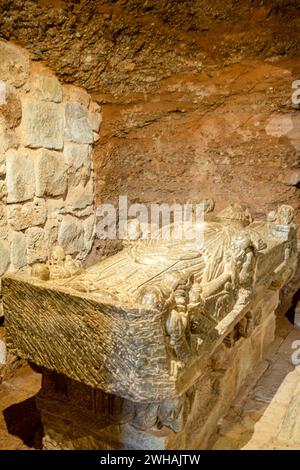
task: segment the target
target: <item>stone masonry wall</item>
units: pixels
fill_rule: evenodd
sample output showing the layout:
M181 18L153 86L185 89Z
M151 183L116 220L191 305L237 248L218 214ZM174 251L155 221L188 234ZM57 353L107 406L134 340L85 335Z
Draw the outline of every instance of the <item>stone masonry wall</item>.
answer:
M91 101L90 96L85 90L71 85L63 86L52 72L43 65L31 62L29 54L10 42L0 41L0 276L7 272L15 273L27 271L32 263L45 261L52 245L57 242L63 246L66 252L82 260L90 250L93 242L95 226L92 155L92 145L97 138L101 122L100 107Z

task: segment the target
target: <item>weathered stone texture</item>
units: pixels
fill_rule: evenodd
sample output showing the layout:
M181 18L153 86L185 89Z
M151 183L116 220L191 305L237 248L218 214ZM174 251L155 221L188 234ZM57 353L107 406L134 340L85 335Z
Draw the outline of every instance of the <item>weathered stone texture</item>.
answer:
M68 84L63 85L63 93L64 101L77 102L87 108L89 107L91 101L91 97L87 91L83 88Z
M75 187L70 186L66 200L66 211L71 213L75 213L79 210L84 209L88 206L92 206L93 204L94 197L93 184L91 180L85 185L81 184Z
M0 155L3 156L7 150L12 148L17 149L19 146L20 142L18 134L13 130L6 127L5 122L0 120L0 133L1 137L0 142Z
M46 209L46 205L44 199L39 198L35 198L34 201L23 204L12 205L8 205L7 209L8 213L8 219L9 223L14 230L22 230L27 228L31 226L41 225L45 223L47 214Z
M29 0L23 12L11 2L3 10L2 34L4 38L14 37L34 54L35 58L45 60L63 81L74 84L64 86L65 101L77 101L88 108L89 96L73 85L85 86L100 103L105 117L95 154L96 204L113 200L120 194L128 194L129 199L149 203L157 201L157 197L165 202L193 200L214 197L220 209L233 199L249 205L261 214L287 199L299 212L299 187L285 183L285 173L298 166L299 133L294 121L298 111L291 101L293 80L299 80L297 65L299 54L299 9L297 0L251 1L235 2L231 0L214 2L206 0L196 4L188 0L177 2L165 1L143 2L118 0L107 5L107 16L103 13L100 0L79 3L75 9L72 3L62 0L58 9ZM277 132L276 127L285 131L291 126L291 116L294 128L287 133ZM51 33L44 25L51 21ZM61 37L65 53L61 53ZM228 34L229 29L239 33Z
M63 95L62 88L58 80L55 76L48 76L38 75L33 78L31 85L33 94L36 98L44 101L52 101L56 103L61 103Z
M17 271L23 267L27 264L27 250L26 237L24 233L20 232L13 232L12 234L11 247L11 261L13 270Z
M9 244L5 241L0 239L0 275L3 275L7 269L9 265L10 261L10 253Z
M8 237L9 229L8 225L7 212L7 208L5 204L3 203L1 204L0 202L0 238L3 239L7 239Z
M95 235L96 225L96 218L95 214L92 214L92 215L88 217L83 221L84 235L85 246L90 249Z
M29 74L29 63L28 54L23 51L18 47L10 43L1 41L0 44L0 78L6 81L10 84L19 87L25 84Z
M6 155L6 180L8 197L7 195L7 202L10 203L22 202L32 198L35 193L35 186L34 165L30 151L24 148L17 151L13 150L9 150Z
M7 193L7 189L6 182L5 180L0 180L0 198L2 202L6 202Z
M51 197L64 195L67 187L67 180L66 167L62 153L50 151L41 148L35 155L36 190L36 195L40 197L46 196Z
M65 109L65 138L70 141L82 144L89 144L93 143L93 133L89 122L88 115L87 111L85 107L79 103L74 101L66 102Z
M67 254L71 254L78 253L82 251L84 247L84 233L81 221L79 221L76 217L70 216L64 216L62 221L60 222L58 232L58 242L64 247Z
M63 106L58 104L36 100L29 99L23 101L22 133L25 145L32 148L40 148L42 147L50 149L61 150L63 147L63 133L64 125Z
M45 435L43 442L44 450L56 450L127 449L143 450L206 449L221 417L225 415L235 397L240 389L239 374L244 373L249 376L265 354L270 343L263 343L264 330L270 327L273 331L274 316L271 314L257 333L255 344L262 351L257 363L257 358L251 354L251 346L254 342L249 338L243 339L230 351L222 349L221 354L226 357L224 361L226 368L215 371L208 368L201 378L194 386L185 429L178 433L169 433L165 427L163 432L156 431L154 435L137 427L137 419L133 425L132 420L135 413L151 413L151 404L144 408L129 401L123 401L117 396L106 395L93 389L55 374L48 374L38 398L38 405L41 411ZM52 390L65 390L67 394L61 393L55 396ZM212 357L212 363L216 360L221 351L217 351ZM101 403L112 404L109 412L109 406L102 407ZM82 392L86 398L85 403L81 401ZM93 401L92 396L96 397L92 411ZM120 423L114 423L119 417ZM154 408L156 403L151 403Z
M58 235L58 222L57 217L53 219L49 218L46 223L44 229L45 231L45 235L47 246L50 247L57 243Z
M48 254L48 249L47 242L44 230L39 227L30 227L25 231L27 250L27 263L30 264L37 262L46 261Z
M15 128L20 124L22 116L22 108L20 99L14 87L11 86L0 80L0 116L4 119L5 123L8 128Z
M76 186L81 183L85 184L88 180L90 176L91 170L91 146L87 144L79 144L68 142L66 142L64 146L64 156L66 160L68 167L68 184L71 186Z
M65 200L62 198L50 199L52 198L47 198L46 201L47 212L48 218L53 219L53 218L57 220L59 216L63 211L63 209L65 205Z

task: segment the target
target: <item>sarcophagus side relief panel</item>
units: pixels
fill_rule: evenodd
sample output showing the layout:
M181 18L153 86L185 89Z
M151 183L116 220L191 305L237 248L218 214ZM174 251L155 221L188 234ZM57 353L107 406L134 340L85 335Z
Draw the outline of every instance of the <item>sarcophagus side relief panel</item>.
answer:
M275 325L274 306L278 300L278 293L271 293L268 300L258 306L255 315L264 307L265 320L256 327L252 335L247 337L241 336L230 347L224 342L220 345L202 370L202 374L187 392L177 397L149 403L134 402L115 395L108 394L71 380L65 376L44 370L43 386L38 398L38 405L41 411L45 430L44 444L46 448L78 448L113 449L147 448L190 449L205 448L209 442L209 438L215 430L218 421L228 408L247 378L252 376L253 371L274 338Z

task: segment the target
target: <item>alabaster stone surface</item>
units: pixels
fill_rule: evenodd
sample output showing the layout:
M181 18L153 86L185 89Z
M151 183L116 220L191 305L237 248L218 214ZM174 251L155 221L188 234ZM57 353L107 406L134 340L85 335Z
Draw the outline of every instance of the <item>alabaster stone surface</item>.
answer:
M52 372L44 371L42 388L37 398L37 404L41 412L45 435L43 441L44 448L48 450L109 449L175 449L182 450L206 448L220 420L226 413L245 380L249 378L274 338L275 320L274 311L265 312L266 318L255 330L251 338L240 337L232 347L221 344L203 369L202 374L183 398L143 404L131 401L91 388ZM273 299L269 307L277 301L277 293L272 293Z
M11 350L43 369L44 381L39 400L46 431L45 448L205 448L217 424L274 337L275 313L279 300L279 292L293 277L297 261L296 228L293 222L293 208L285 205L268 215L266 220L255 221L247 209L233 205L216 214L210 212L205 215L203 240L152 239L142 238L142 232L133 240L127 240L122 251L83 271L61 246L54 247L47 263L34 265L30 278L12 276L3 278L4 311L6 318L8 343ZM86 397L82 404L83 393Z

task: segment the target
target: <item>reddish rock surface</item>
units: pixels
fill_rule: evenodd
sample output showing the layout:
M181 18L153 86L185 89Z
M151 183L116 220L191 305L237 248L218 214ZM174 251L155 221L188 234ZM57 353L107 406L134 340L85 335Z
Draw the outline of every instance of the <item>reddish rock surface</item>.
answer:
M300 10L298 0L251 1L219 0L213 3L209 1L133 0L30 1L18 0L13 2L3 1L0 6L0 37L14 41L30 50L35 61L45 61L64 82L85 86L102 107L103 119L100 139L97 144L94 158L96 203L115 203L119 195L127 195L129 202L188 202L212 196L216 201L216 208L220 209L230 202L246 203L257 216L264 216L265 212L283 203L295 206L299 223L300 145L300 113L292 104L292 82L300 78ZM119 245L99 242L95 257L106 254Z

